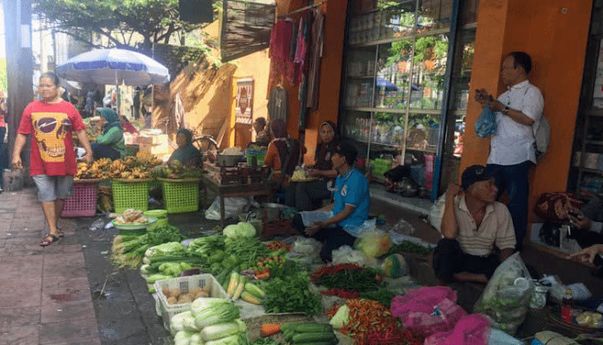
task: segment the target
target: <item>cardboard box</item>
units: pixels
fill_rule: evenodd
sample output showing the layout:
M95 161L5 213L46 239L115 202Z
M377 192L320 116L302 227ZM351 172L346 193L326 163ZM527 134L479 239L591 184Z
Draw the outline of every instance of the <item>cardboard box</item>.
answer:
M151 135L145 135L141 134L140 136L139 134L137 141L139 145L160 145L164 144L167 145L169 141L168 138L167 134Z
M143 144L139 145L139 152L151 154L155 155L159 155L168 154L169 152L169 147L167 143L163 143L165 144L155 145Z

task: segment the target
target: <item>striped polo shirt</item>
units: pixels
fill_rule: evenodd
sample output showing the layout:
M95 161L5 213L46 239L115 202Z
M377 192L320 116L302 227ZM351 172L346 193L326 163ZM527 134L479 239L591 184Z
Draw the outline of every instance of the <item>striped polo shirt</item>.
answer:
M515 247L516 241L514 229L510 213L505 205L498 202L494 202L486 206L486 211L483 220L478 228L466 205L465 196L458 196L455 200L455 209L456 217L459 228L457 239L464 253L477 256L487 256L492 253L494 246L501 250Z

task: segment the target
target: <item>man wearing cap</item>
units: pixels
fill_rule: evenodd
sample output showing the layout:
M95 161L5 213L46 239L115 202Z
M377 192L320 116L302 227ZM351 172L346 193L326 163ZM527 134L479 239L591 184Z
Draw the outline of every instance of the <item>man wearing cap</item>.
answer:
M334 202L330 205L316 211L300 212L294 220L294 226L308 237L312 237L323 243L320 255L321 259L326 262L332 261L332 251L344 245L352 246L360 232L364 223L367 219L370 206L370 198L368 181L364 175L353 167L357 157L357 151L354 146L346 142L342 142L337 145L331 158L334 168L338 174L335 181Z
M497 188L493 177L486 170L486 166L474 165L466 168L462 175L462 190L457 184L450 184L447 190L445 208L441 228L443 238L439 241L434 254L433 264L436 275L442 282L461 281L487 283L498 265L513 253L516 242L512 219L507 207L503 204L496 201ZM499 250L499 254L495 254L495 247Z

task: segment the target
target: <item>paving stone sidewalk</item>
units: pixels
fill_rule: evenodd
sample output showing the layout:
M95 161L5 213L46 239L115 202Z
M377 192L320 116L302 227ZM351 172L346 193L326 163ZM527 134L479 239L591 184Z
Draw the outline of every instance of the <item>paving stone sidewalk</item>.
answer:
M45 223L42 211L37 201L34 189L28 189L18 192L5 192L0 195L0 345L101 345L82 247L75 235L75 222L67 220L61 223L66 237L57 243L45 248L38 246L44 232Z

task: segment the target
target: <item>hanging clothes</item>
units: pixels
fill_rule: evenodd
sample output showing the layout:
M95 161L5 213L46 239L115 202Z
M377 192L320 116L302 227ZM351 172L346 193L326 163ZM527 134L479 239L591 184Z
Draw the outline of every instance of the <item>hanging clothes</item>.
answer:
M270 47L269 54L270 58L274 60L283 62L287 60L289 56L290 46L290 40L292 39L293 23L290 19L281 19L276 22L273 27L271 32Z
M287 122L288 112L288 98L287 90L282 87L276 86L271 90L268 103L268 113L270 120L281 119Z
M323 52L324 36L324 16L319 7L313 11L314 13L313 17L314 17L311 30L311 43L308 72L306 105L312 110L316 110L318 107L319 94L320 65Z

